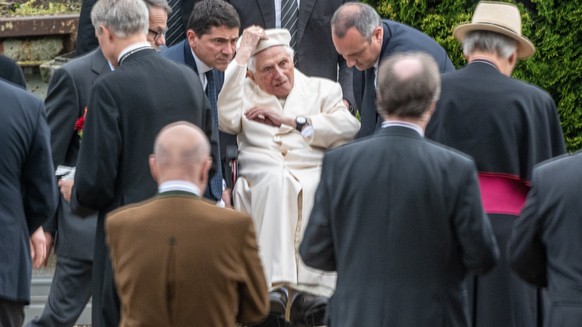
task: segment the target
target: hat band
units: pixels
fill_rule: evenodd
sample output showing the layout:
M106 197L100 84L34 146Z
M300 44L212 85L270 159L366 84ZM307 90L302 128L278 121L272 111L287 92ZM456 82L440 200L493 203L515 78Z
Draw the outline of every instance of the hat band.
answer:
M503 25L497 24L498 23L486 22L480 22L476 23L472 23L474 24L491 25L505 30L517 35L522 36L521 33L521 32L516 31Z

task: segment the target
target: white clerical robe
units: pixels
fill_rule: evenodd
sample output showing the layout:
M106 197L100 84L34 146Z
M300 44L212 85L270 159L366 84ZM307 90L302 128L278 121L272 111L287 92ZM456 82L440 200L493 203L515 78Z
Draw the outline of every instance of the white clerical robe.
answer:
M263 91L246 76L246 66L242 66L233 60L226 70L224 84L218 98L219 127L221 131L237 135L239 150L239 177L233 190L235 208L251 215L255 223L260 253L268 285L283 283L322 286L331 292L335 288L335 274L321 272L305 266L299 257L298 250L312 208L315 191L319 181L323 155L326 150L340 145L353 139L360 125L357 119L351 115L343 103L340 85L330 80L305 76L299 70L294 70L294 86L284 103L284 108L276 97ZM308 117L314 133L309 137L304 136L292 126L285 125L275 127L247 119L243 114L254 106L269 107L284 111L293 117L300 116ZM315 291L327 295L331 293Z

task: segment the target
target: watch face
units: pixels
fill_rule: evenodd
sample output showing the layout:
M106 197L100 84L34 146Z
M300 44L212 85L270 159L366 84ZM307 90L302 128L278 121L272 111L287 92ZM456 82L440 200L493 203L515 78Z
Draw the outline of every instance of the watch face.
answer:
M300 116L296 118L296 123L299 124L304 124L306 123L306 119L307 118L303 117Z

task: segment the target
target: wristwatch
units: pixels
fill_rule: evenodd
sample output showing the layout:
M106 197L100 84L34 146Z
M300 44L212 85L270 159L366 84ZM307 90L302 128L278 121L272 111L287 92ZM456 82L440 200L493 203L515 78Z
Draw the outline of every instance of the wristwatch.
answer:
M301 132L303 128L307 123L307 118L302 116L297 116L295 120L296 125L296 129L300 132Z

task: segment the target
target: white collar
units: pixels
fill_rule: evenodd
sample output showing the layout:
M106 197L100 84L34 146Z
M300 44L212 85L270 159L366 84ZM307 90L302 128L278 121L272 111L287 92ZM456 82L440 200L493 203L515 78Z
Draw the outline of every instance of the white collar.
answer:
M170 180L163 183L159 185L158 190L159 193L174 191L180 191L192 193L198 196L201 194L200 189L194 184L189 182L178 180Z
M130 45L121 51L118 57L118 63L121 64L124 59L129 55L135 52L148 48L152 48L150 43L145 41L143 42L138 42Z
M415 130L420 136L424 137L424 132L421 127L413 123L403 121L399 120L389 119L391 120L384 120L382 123L381 127L384 128L388 127L397 126L409 128Z

